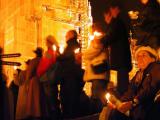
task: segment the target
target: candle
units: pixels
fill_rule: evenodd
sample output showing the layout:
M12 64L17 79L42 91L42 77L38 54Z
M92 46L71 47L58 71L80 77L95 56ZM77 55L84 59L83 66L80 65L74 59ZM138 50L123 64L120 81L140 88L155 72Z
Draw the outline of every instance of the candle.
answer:
M80 48L76 48L78 49L75 49L74 53L76 54L80 52Z
M64 50L64 45L62 43L59 48L60 55L61 54L63 54Z
M52 47L55 52L57 49L55 45L52 46Z

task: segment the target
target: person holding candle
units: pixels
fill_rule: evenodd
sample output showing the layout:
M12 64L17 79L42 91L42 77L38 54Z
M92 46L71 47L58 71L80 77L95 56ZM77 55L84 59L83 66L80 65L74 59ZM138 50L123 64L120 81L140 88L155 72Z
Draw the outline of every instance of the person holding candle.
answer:
M138 47L135 53L135 58L136 56L137 63L139 70L131 81L127 91L121 98L121 103L116 106L116 109L112 110L111 114L110 112L109 120L150 120L151 117L149 117L152 113L152 107L153 107L155 103L154 98L155 100L156 95L160 88L160 64L158 61L158 55L155 49L152 48L148 46L142 46ZM130 112L129 116L124 115L127 111L131 111ZM153 119L156 120L159 113L157 109L157 116Z
M58 62L60 66L58 70L57 71L55 76L59 76L60 84L60 97L61 101L63 118L66 119L78 117L79 111L80 95L82 91L83 85L84 85L83 82L82 78L83 74L83 70L81 68L81 61L79 61L80 57L76 55L80 53L79 52L78 47L80 50L80 45L77 40L78 35L76 31L74 30L68 30L66 34L66 40L67 46L62 53L58 56L57 61ZM76 61L77 59L78 61Z
M93 32L94 34L93 39L90 44L88 48L84 51L83 55L85 63L85 70L84 74L83 79L85 82L91 82L92 85L91 90L91 102L90 109L92 114L99 113L102 109L105 102L104 101L103 97L105 94L107 88L108 80L109 82L107 75L107 71L109 67L107 66L107 62L108 58L107 49L106 50L101 42L101 39L104 35L102 30L101 29L99 25L95 26L98 28L100 28ZM94 70L93 66L95 65L95 66L99 64L102 67L96 67Z
M58 99L58 86L56 82L55 83L55 78L50 79L47 77L51 74L47 75L49 70L53 70L54 72L53 66L56 65L56 59L58 55L58 51L57 53L58 48L58 44L54 36L50 35L49 34L46 38L46 42L47 50L44 54L40 60L37 70L37 76L38 76L42 86L42 94L45 99L43 102L46 102L46 106L48 111L49 117L49 119L60 119L60 103ZM44 91L44 95L43 93Z

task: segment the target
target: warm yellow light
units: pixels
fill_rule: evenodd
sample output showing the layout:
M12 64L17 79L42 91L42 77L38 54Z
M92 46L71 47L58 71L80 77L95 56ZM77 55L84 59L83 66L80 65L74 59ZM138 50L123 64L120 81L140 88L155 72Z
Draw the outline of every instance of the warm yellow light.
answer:
M75 52L75 54L80 52L80 48L76 48L78 49L75 49L74 54Z
M110 70L110 82L113 83L114 88L115 87L117 87L117 78L118 74L117 76L117 71L113 70Z
M90 35L89 37L89 41L90 39L91 41L94 39L94 35Z
M55 52L57 49L55 45L53 45L52 48Z
M105 97L107 100L107 102L111 101L109 100L111 95L108 93L105 95Z
M17 68L17 66L14 66L13 69L16 70Z
M98 37L102 36L102 33L95 31L94 34L94 36Z
M139 12L137 11L129 11L128 14L131 19L137 19L138 17Z
M59 48L60 55L61 54L63 54L64 50L64 45L62 43Z

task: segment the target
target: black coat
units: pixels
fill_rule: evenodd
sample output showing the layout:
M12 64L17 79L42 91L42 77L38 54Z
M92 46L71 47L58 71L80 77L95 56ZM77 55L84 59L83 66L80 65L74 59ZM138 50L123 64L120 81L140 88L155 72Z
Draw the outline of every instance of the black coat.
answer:
M115 70L119 70L122 69L130 71L131 69L131 58L130 47L128 38L128 34L127 29L124 23L120 18L115 18L117 19L112 20L111 25L110 23L107 27L106 35L102 40L102 41L105 46L110 48L110 63L111 69Z
M60 76L59 77L58 79L60 80L60 96L62 104L62 110L65 118L69 117L67 118L75 117L77 113L79 100L80 98L80 94L82 91L83 85L83 81L82 76L83 78L83 72L81 68L81 65L77 64L76 65L75 56L75 52L74 54L75 49L79 48L80 47L78 43L75 39L70 39L72 40L67 41L67 46L65 50L64 49L64 53L57 58L57 62L59 63L59 69L56 75Z

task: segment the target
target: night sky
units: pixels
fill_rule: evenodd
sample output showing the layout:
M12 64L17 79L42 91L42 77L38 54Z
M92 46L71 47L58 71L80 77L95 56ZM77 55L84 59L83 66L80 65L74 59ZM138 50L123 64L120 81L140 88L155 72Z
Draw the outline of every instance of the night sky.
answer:
M103 15L103 9L106 4L107 1L110 1L108 0L90 0L92 8L92 13L93 21L96 22L103 22L103 18L104 20ZM140 2L138 1L140 0L121 0L124 5L124 9L125 11L134 10L139 10L141 6Z

